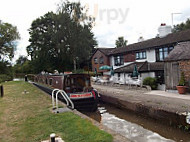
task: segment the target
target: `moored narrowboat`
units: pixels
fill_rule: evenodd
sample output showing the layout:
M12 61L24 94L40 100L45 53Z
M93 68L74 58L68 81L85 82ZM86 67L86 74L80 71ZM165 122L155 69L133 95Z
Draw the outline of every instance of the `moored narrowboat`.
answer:
M34 81L35 82L37 86L43 86L52 90L54 89L58 89L63 90L73 103L74 104L74 108L80 111L96 111L97 109L98 98L98 94L96 90L91 86L90 75L86 74L71 74L73 73L65 74L56 74L42 73L35 76ZM59 99L64 102L65 101L62 96L58 96Z

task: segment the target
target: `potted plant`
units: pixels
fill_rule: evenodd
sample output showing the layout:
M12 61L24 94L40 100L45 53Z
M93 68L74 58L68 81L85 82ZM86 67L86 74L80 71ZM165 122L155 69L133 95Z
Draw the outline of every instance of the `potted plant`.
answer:
M179 94L185 94L186 92L185 79L184 72L181 72L181 77L179 83L178 87L177 85L176 87L178 91Z

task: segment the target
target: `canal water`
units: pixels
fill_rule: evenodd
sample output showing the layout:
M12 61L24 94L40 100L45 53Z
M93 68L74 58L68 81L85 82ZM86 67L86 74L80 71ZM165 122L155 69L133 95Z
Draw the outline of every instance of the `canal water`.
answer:
M152 119L139 115L135 114L131 112L124 111L118 108L111 106L107 104L100 104L96 113L90 113L85 112L85 114L104 125L131 140L135 142L174 142L172 141L181 142L190 142L190 133L184 132L181 130L177 128L172 127L168 125L165 125Z

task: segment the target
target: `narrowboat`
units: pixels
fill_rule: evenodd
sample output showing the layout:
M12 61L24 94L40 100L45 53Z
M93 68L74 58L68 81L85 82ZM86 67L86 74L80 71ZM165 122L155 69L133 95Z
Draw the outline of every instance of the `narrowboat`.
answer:
M57 89L64 90L66 94L74 104L74 109L76 109L80 111L95 111L97 110L98 96L98 92L91 86L90 75L86 74L75 74L71 73L65 74L54 74L44 73L40 73L34 77L34 84L39 87L45 91L43 88L46 88L46 93L47 91L50 95L53 89ZM65 102L65 101L62 96L59 95L58 97L61 101Z

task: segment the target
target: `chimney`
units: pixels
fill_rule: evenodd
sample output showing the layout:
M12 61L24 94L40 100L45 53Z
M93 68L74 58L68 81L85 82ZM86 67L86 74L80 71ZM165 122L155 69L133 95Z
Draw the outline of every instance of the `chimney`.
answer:
M159 37L161 38L166 36L171 33L172 33L172 27L168 25L164 24L166 23L161 23L160 27L158 29Z
M144 39L141 35L138 40L138 42L140 42L144 41Z

